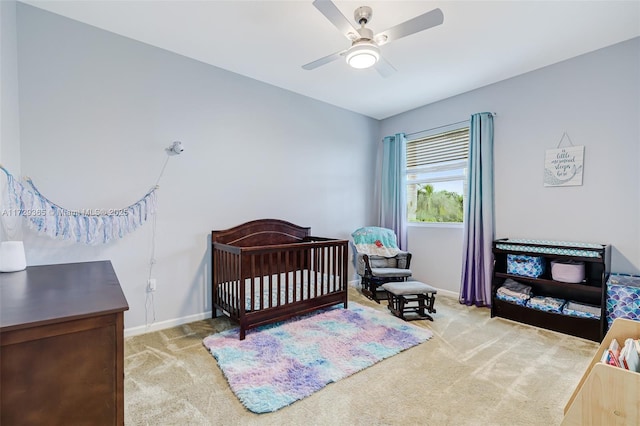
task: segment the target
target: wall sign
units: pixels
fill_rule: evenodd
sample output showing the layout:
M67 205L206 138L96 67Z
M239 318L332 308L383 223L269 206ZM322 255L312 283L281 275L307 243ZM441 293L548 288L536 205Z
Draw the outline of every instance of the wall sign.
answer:
M559 143L558 148L546 150L545 156L544 187L553 186L582 186L583 176L584 146L575 146L572 144L568 147L560 147L565 137L570 141L565 131Z

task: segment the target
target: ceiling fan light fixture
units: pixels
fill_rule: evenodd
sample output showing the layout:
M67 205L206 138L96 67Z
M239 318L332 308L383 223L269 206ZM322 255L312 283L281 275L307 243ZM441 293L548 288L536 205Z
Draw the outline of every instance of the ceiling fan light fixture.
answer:
M379 50L375 44L368 42L364 43L360 43L355 45L350 48L346 55L346 62L352 67L358 69L363 69L368 68L376 64L380 57Z

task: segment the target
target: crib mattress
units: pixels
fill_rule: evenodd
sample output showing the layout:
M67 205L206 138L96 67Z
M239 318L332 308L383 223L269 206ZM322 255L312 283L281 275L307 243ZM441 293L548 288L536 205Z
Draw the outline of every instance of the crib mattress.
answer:
M278 289L278 275L266 276L262 278L262 292L261 289L261 277L245 279L245 312L255 311L297 302L303 300L308 300L323 295L342 290L340 287L340 277L332 275L325 275L318 277L318 274L307 274L306 271L299 271L286 274L280 274L280 286ZM220 295L224 301L225 286L218 287ZM253 290L253 307L251 296ZM287 279L286 275L288 275L288 286ZM263 304L261 308L261 300Z

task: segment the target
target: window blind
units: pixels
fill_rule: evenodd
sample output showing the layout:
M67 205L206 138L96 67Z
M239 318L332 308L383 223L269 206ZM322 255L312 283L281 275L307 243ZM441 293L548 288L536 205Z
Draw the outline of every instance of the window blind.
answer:
M445 162L464 159L468 158L469 144L469 127L458 129L407 142L406 148L407 158L407 168L412 168Z

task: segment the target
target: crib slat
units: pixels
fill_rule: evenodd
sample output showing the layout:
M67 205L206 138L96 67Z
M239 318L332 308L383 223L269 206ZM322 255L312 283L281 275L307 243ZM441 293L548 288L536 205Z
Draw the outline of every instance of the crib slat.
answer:
M320 293L321 295L325 294L324 278L325 266L326 256L326 252L327 248L325 247L321 247L318 249L320 254L319 265L318 278Z
M336 273L338 266L338 256L337 258L338 251L338 247L332 247L333 253L333 259L332 280L333 292L338 290Z
M271 271L271 253L263 254L262 256L264 260L264 269L262 273L265 278L265 282L267 286L268 290L268 299L266 304L268 308L273 307L273 291L272 280L270 275Z
M275 265L275 271L273 271L275 276L275 282L274 284L277 288L276 295L277 293L277 303L276 307L281 305L281 278L280 274L281 268L281 254L279 250L275 255L276 260Z
M254 268L250 277L249 276L251 291L255 292L257 288L258 291L257 296L260 300L259 307L262 311L265 307L264 288L264 283L261 277L261 267L262 259L259 255L252 254L251 256L254 260Z
M229 306L230 302L229 297L230 299L230 290L228 282L228 278L229 274L228 269L229 268L228 263L228 259L229 255L227 252L223 252L221 257L222 269L221 283L223 288L225 297L224 298L225 305L227 308L227 310L230 310Z
M235 275L232 275L233 278L229 280L229 285L233 287L233 292L235 295L231 301L234 312L239 313L244 307L244 305L238 302L243 299L242 298L244 292L237 283ZM236 268L234 268L234 260L232 254L229 257L229 270L234 272L231 274L235 273Z
M239 253L237 254L232 254L230 255L232 266L232 270L234 271L234 275L232 280L230 284L235 288L239 295L232 303L234 306L234 310L239 317L244 316L246 309L245 302L246 290L241 279L242 275L242 269L241 254Z
M290 273L291 269L290 254L290 250L286 250L284 253L284 257L285 279L285 303L290 303L292 302L290 294Z
M220 283L224 292L223 295L223 301L228 311L229 299L229 289L227 283L228 267L227 262L228 252L221 252L220 255L221 270Z
M317 297L318 293L318 275L317 277L319 267L318 263L319 250L316 248L311 250L312 254L313 263L312 264L313 278L314 286L313 284L314 293L313 297Z
M292 282L293 288L293 301L297 301L299 296L298 295L298 287L297 283L301 281L301 277L297 276L299 275L299 269L297 266L293 271L293 284ZM294 252L293 250L293 256L295 265L300 265L300 252L299 250L295 250Z

